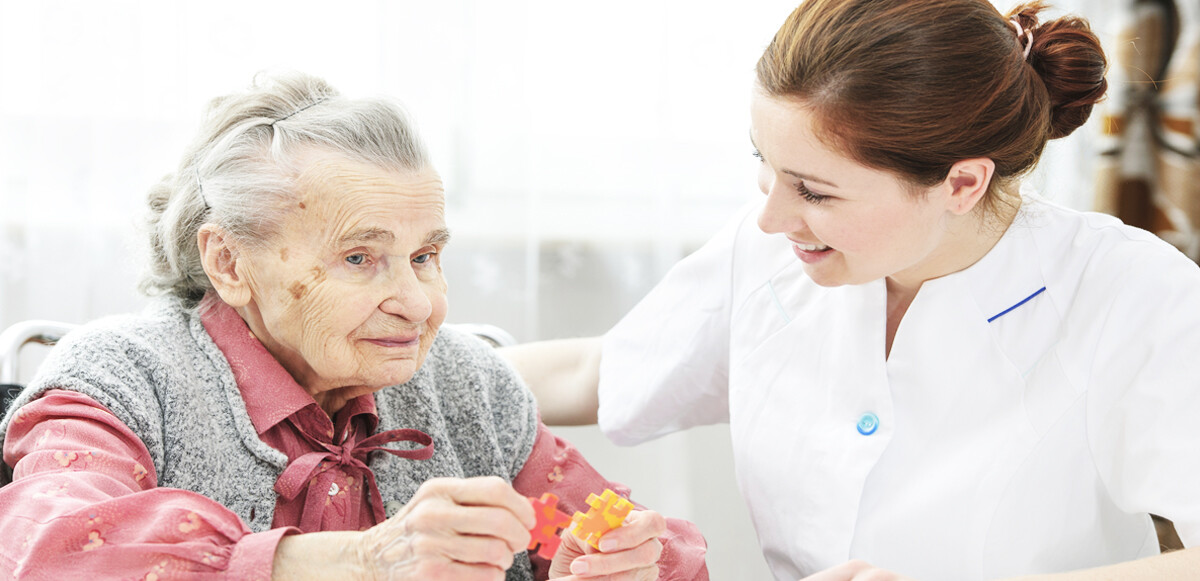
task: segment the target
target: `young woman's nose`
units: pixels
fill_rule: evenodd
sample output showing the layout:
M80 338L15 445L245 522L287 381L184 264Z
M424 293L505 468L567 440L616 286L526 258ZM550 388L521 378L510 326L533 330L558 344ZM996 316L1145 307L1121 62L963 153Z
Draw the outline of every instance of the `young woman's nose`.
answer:
M766 194L767 200L758 217L758 226L764 232L769 234L802 232L808 230L803 215L805 201L785 181L772 177L764 179L761 175L759 181L760 189Z

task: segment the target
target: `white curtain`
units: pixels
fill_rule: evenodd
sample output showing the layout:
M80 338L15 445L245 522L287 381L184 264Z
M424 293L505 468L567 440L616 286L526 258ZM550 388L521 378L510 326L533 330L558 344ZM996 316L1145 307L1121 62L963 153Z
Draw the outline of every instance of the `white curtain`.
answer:
M348 95L387 94L402 99L417 119L448 189L449 222L455 236L445 260L451 295L451 321L498 323L522 341L602 333L638 300L679 257L699 246L733 210L757 195L747 130L749 94L755 60L796 0L711 1L635 0L583 3L542 0L359 0L346 2L213 0L202 2L51 0L43 2L0 0L0 328L33 317L78 322L138 309L146 301L134 291L141 262L137 225L147 188L174 167L207 99L241 87L259 70L296 69L324 76ZM698 521L710 542L710 564L715 580L768 578L732 478L725 431L716 427L678 435L632 450L615 449L590 428L564 430L605 473L634 487L635 498L662 511ZM1055 146L1034 182L1051 198L1082 208L1090 207L1087 127L1080 137ZM1095 19L1104 17L1103 1L1075 0L1057 4Z

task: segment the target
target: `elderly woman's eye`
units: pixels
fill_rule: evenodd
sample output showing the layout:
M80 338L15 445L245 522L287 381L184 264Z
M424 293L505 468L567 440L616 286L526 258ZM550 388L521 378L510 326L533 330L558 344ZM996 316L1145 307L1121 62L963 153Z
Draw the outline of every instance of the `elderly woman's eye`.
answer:
M435 253L430 252L419 255L412 260L419 264L424 264L432 260Z
M365 254L359 253L357 254L350 255L345 258L346 262L352 265L361 265L365 263L367 258Z

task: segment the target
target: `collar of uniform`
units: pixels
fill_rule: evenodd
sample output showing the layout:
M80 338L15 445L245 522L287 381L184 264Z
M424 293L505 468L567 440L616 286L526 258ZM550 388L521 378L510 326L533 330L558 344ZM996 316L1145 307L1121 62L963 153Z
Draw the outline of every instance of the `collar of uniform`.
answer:
M1042 260L1034 236L1040 212L1041 201L1032 197L1023 197L1021 207L1013 221L996 245L981 259L962 273L964 281L969 288L980 310L980 316L993 326L1020 312L1027 313L1037 302L1047 300L1046 292L1056 289L1047 289L1047 282L1042 267Z
M1046 290L1046 282L1040 265L1041 261L1033 236L1040 200L1030 197L1023 197L1021 206L1015 218L995 245L979 260L964 270L926 282L923 286L959 285L970 293L979 310L978 314L984 321L995 323L1001 321L1042 297Z
M1039 362L1057 339L1057 326L1061 316L1051 299L1065 290L1053 287L1045 267L1047 259L1039 245L1039 232L1054 217L1046 202L1028 196L1023 198L1018 215L995 246L981 259L969 268L934 282L954 285L954 291L970 295L971 301L962 304L966 308L957 315L977 318L978 324L986 327L992 336L995 345L1022 375L1026 374Z

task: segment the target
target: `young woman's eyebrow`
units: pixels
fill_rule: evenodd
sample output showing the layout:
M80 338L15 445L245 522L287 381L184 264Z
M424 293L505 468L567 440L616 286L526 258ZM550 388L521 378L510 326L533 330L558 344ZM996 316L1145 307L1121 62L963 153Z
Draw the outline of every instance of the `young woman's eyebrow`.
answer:
M824 179L786 169L781 169L782 172L805 181L822 184L837 189L839 186ZM757 144L755 143L752 135L751 134L750 139L752 145L756 151L759 151Z

